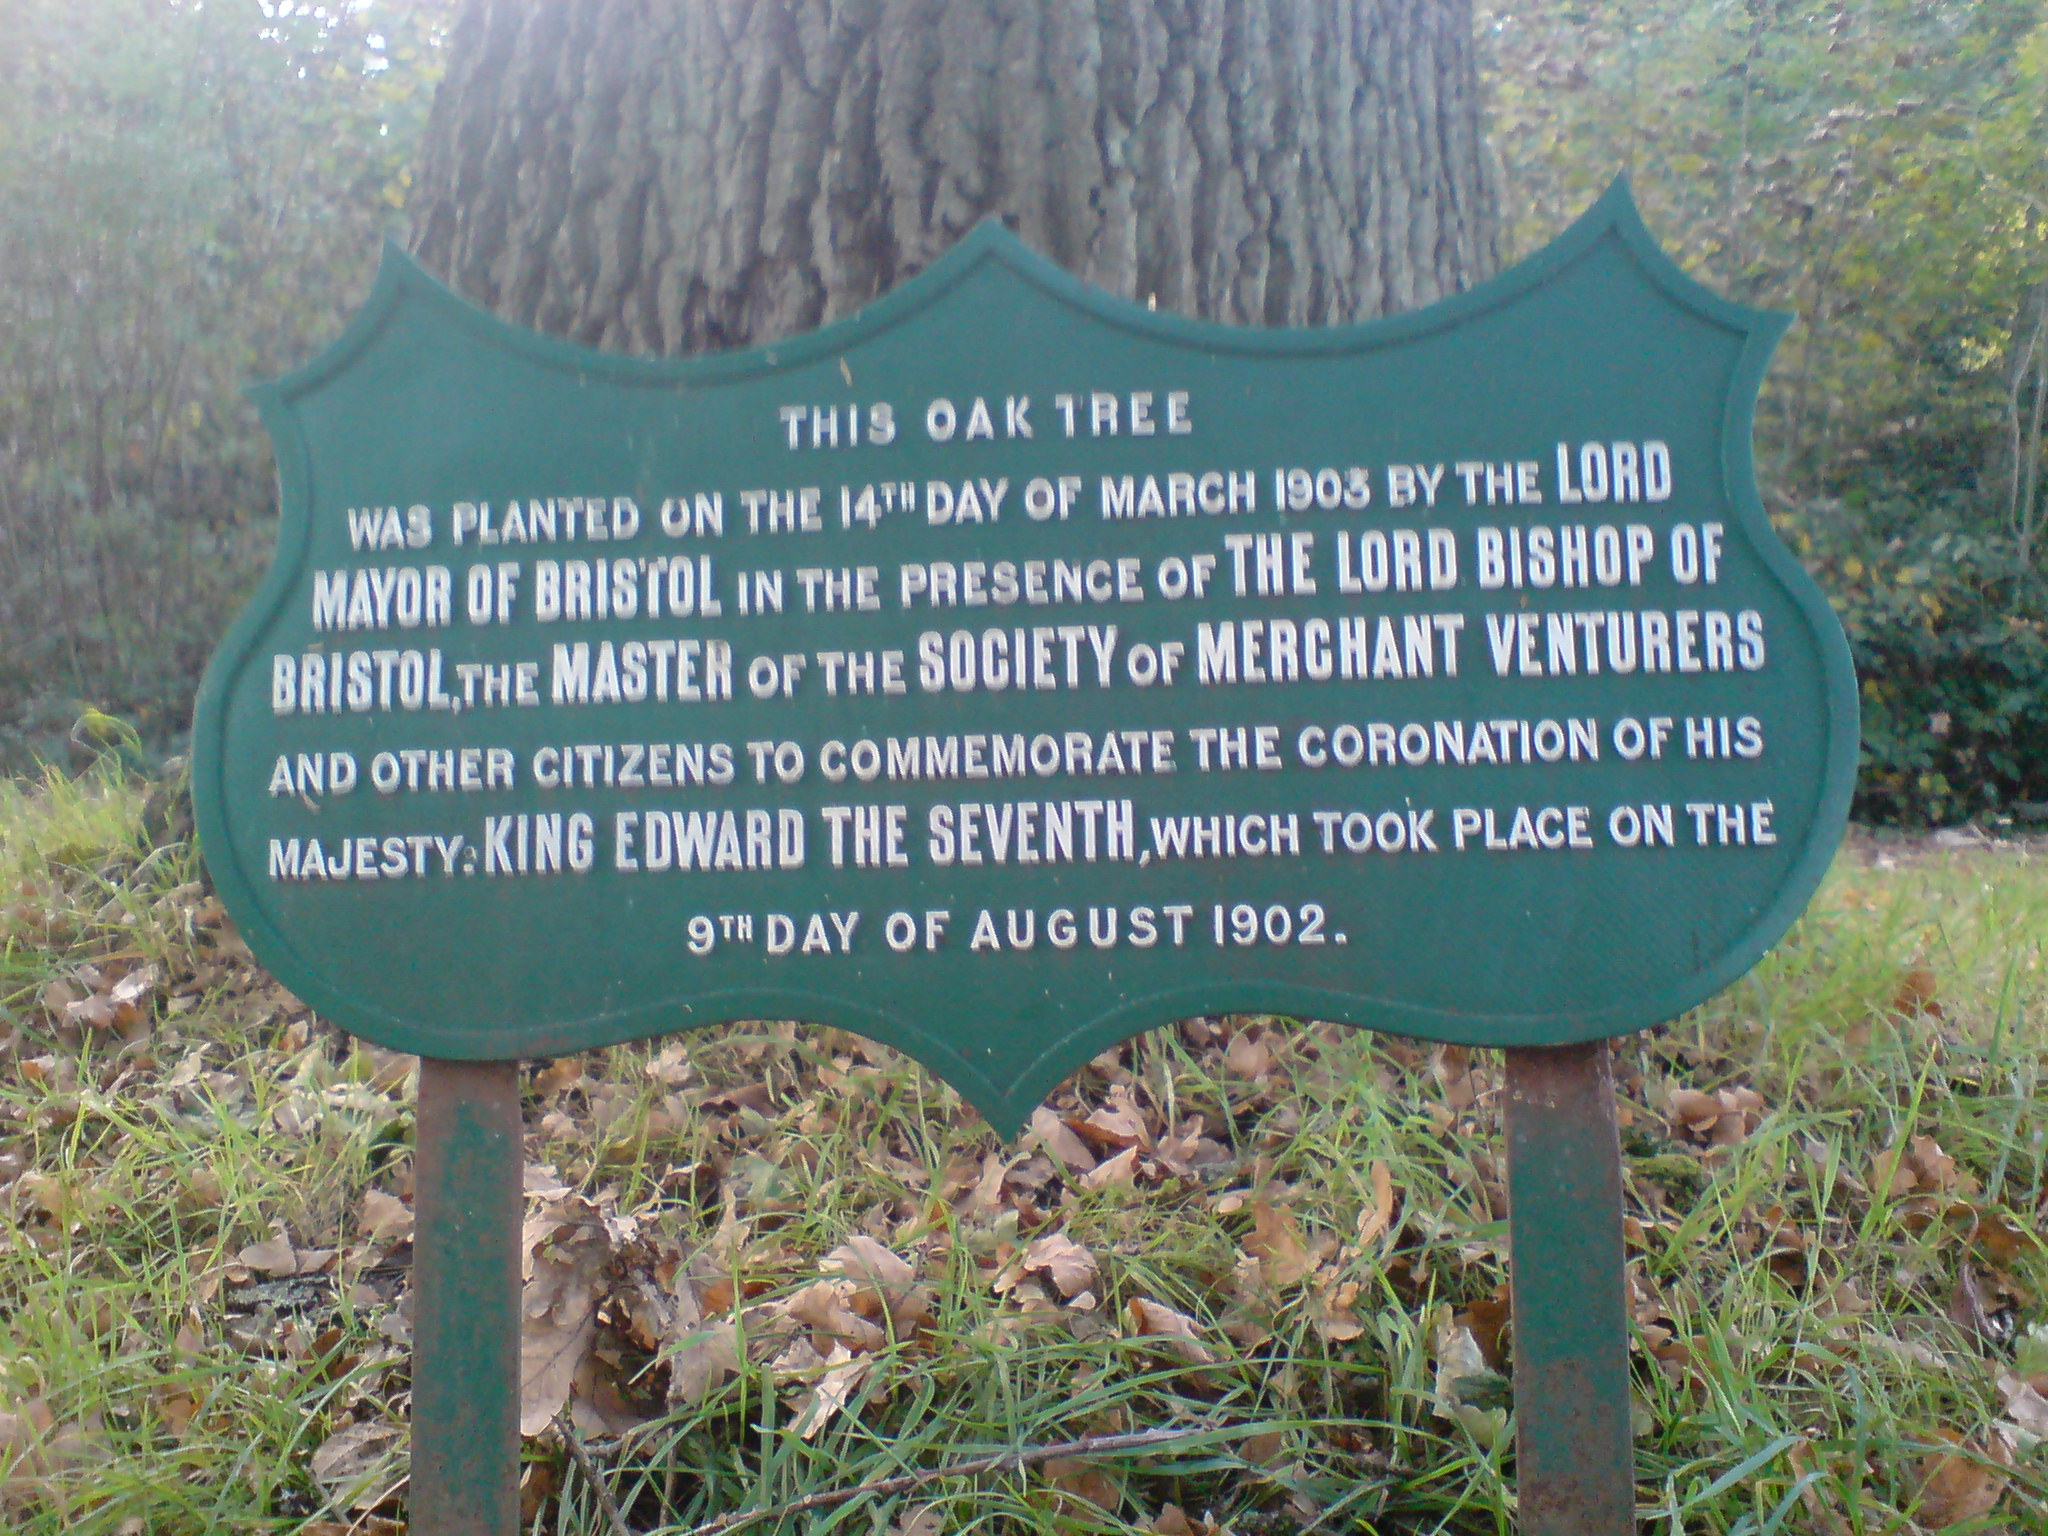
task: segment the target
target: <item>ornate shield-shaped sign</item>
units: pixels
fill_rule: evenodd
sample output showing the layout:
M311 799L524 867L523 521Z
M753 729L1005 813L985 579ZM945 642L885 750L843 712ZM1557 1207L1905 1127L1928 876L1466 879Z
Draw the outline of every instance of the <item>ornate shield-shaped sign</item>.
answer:
M277 563L216 657L201 696L194 755L200 831L220 892L256 953L298 994L354 1033L450 1059L542 1055L741 1017L797 1018L855 1029L914 1054L1008 1127L1068 1071L1117 1039L1183 1015L1256 1008L1481 1045L1558 1044L1663 1022L1742 974L1790 924L1841 834L1857 751L1856 688L1836 620L1761 513L1749 453L1753 398L1783 320L1711 297L1657 250L1619 185L1549 248L1482 288L1403 318L1318 331L1246 331L1157 314L1086 288L991 225L858 317L762 350L671 362L601 356L512 328L454 298L393 249L363 314L321 359L258 393L281 460L284 514Z

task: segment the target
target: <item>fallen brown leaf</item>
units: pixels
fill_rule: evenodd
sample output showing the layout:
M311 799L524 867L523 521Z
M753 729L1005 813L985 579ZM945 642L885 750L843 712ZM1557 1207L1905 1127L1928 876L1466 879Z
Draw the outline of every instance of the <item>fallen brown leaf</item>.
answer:
M1903 1148L1897 1141L1876 1156L1873 1167L1873 1187L1885 1191L1895 1198L1917 1194L1951 1194L1970 1196L1977 1192L1976 1181L1956 1164L1931 1136L1914 1136Z
M2002 1372L1997 1379L1996 1385L2005 1403L2007 1416L2012 1426L2033 1443L2048 1441L2048 1396L2039 1391L2032 1382L2012 1372Z
M284 1278L321 1272L333 1261L338 1251L331 1249L296 1249L282 1232L270 1239L245 1247L237 1254L236 1262L252 1271L259 1271L273 1278Z
M572 1385L569 1407L571 1420L578 1432L590 1438L616 1438L632 1433L650 1421L650 1416L630 1398L613 1351L601 1346L585 1356Z
M1346 1342L1364 1335L1366 1325L1353 1309L1360 1291L1359 1282L1347 1280L1333 1285L1320 1285L1313 1321L1318 1333L1329 1342Z
M1502 1338L1511 1320L1511 1289L1503 1283L1488 1297L1474 1301L1456 1315L1454 1321L1469 1330L1487 1366L1495 1372L1505 1369L1505 1351Z
M1074 1129L1086 1138L1112 1150L1150 1146L1152 1138L1143 1115L1126 1085L1119 1084L1113 1089L1108 1102L1093 1110L1084 1120L1074 1123Z
M1463 1113L1477 1103L1484 1086L1472 1069L1472 1053L1467 1047L1452 1045L1439 1045L1431 1051L1431 1072L1441 1086L1444 1097L1443 1108L1454 1117Z
M697 1320L678 1325L674 1342L668 1357L670 1371L668 1393L670 1404L693 1404L703 1399L712 1389L741 1369L736 1325L730 1317L711 1320Z
M546 1430L566 1402L578 1370L595 1339L598 1282L612 1259L612 1239L593 1208L579 1196L552 1204L526 1222L522 1236L525 1281L522 1294L520 1433L531 1436Z
M1937 984L1933 971L1924 967L1913 967L1902 972L1896 985L1891 1004L1892 1011L1908 1017L1926 1014L1936 1017L1942 1016L1942 1009L1937 1000Z
M1130 1146L1115 1154L1081 1176L1079 1182L1084 1189L1095 1191L1121 1184L1132 1184L1138 1175L1140 1152L1136 1146Z
M395 1195L373 1188L365 1190L358 1222L358 1232L372 1243L409 1241L413 1234L414 1215L411 1209Z
M917 1285L913 1265L873 1238L861 1233L827 1255L820 1265L825 1271L843 1273L856 1283L850 1298L854 1309L873 1320L885 1315L899 1333L909 1331L932 1315L933 1295L927 1288Z
M1950 1319L1980 1343L1995 1337L1989 1318L1983 1290L1975 1266L1967 1258L1958 1264L1956 1282L1948 1300L1946 1310Z
M1243 1240L1242 1247L1260 1261L1262 1279L1271 1284L1283 1286L1298 1283L1314 1266L1291 1213L1275 1207L1264 1198L1252 1202L1253 1232Z
M1104 1510L1115 1510L1122 1502L1122 1483L1106 1469L1096 1464L1069 1458L1059 1458L1044 1461L1039 1469L1050 1487L1060 1493L1083 1500Z
M1395 1195L1390 1167L1384 1159L1375 1159L1370 1168L1372 1199L1370 1205L1361 1212L1355 1242L1362 1251L1390 1230L1395 1206Z
M1761 1121L1766 1102L1753 1089L1742 1087L1707 1093L1679 1087L1670 1092L1667 1103L1667 1118L1676 1134L1695 1145L1718 1148L1735 1145L1745 1139Z
M1054 1232L1039 1237L1023 1249L994 1283L998 1294L1007 1294L1024 1276L1043 1276L1064 1299L1071 1299L1090 1289L1100 1268L1091 1252L1062 1233Z
M1133 1298L1128 1308L1131 1323L1139 1336L1156 1339L1166 1348L1191 1365L1213 1364L1217 1356L1201 1341L1198 1325L1186 1314L1145 1298Z
M1992 1210L1981 1210L1976 1213L1974 1232L1976 1242L1995 1263L2008 1266L2018 1260L2031 1244L2031 1234L2003 1212Z
M54 1484L87 1464L103 1460L107 1455L99 1419L95 1414L77 1422L60 1423L46 1402L37 1397L18 1401L15 1411L0 1411L0 1508L46 1510L58 1495Z
M1223 1054L1227 1071L1237 1077L1253 1080L1266 1076L1273 1068L1273 1054L1262 1035L1240 1028Z
M119 1008L136 1008L147 999L161 980L163 967L153 962L131 972L113 985L107 993L109 1001Z
M888 1340L883 1328L846 1305L852 1288L833 1282L818 1282L799 1290L780 1305L785 1315L829 1338L832 1347L849 1347L864 1352L879 1348Z
M1030 1124L1032 1138L1045 1154L1071 1173L1080 1174L1089 1172L1096 1166L1097 1160L1082 1137L1060 1116L1048 1108L1042 1106L1033 1112Z
M407 1427L381 1419L343 1426L312 1452L310 1470L335 1506L351 1510L373 1509L385 1501L405 1474Z
M1962 1447L1961 1453L1933 1452L1921 1459L1919 1501L1916 1514L1920 1524L1934 1530L1992 1513L2001 1500L2009 1478L2001 1469L2011 1464L2011 1452L2002 1435L1994 1431L1980 1442L1969 1442L1949 1430L1936 1430L1936 1436Z
M544 1098L558 1094L581 1081L584 1075L583 1057L579 1056L567 1056L556 1059L534 1077L534 1092Z
M855 1355L839 1344L825 1358L826 1369L815 1385L794 1410L792 1422L801 1439L808 1441L814 1438L842 1412L873 1366L873 1358Z
M1279 1431L1270 1431L1241 1439L1237 1445L1238 1457L1247 1464L1267 1468L1279 1467L1286 1460L1286 1441L1284 1433Z

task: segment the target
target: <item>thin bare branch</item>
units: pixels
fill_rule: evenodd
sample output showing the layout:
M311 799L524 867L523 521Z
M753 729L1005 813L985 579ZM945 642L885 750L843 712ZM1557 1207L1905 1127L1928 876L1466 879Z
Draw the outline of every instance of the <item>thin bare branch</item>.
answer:
M634 1536L597 1465L575 1427L569 1409L565 1407L555 1418L555 1426L605 1514L613 1536Z

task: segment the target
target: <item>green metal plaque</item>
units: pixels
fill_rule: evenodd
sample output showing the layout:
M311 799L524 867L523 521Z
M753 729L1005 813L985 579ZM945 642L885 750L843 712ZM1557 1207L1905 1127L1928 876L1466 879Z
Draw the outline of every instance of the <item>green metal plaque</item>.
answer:
M258 394L280 457L285 515L276 565L214 660L199 701L194 770L203 844L223 897L256 953L303 998L348 1029L393 1047L456 1060L538 1056L741 1017L793 1017L852 1028L914 1054L1007 1128L1067 1072L1119 1038L1190 1013L1271 1009L1477 1045L1567 1044L1663 1022L1743 973L1801 910L1842 831L1857 749L1856 688L1836 620L1761 513L1749 454L1753 398L1783 320L1709 296L1657 250L1619 184L1554 245L1486 286L1413 315L1329 331L1250 331L1163 316L1090 290L991 225L858 317L766 349L668 363L603 356L510 328L456 299L391 250L367 308L326 355Z

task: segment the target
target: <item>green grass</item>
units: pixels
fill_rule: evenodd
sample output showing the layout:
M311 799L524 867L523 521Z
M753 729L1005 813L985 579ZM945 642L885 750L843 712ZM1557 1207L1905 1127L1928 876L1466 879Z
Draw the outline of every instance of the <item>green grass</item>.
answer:
M752 1524L751 1532L1510 1531L1514 1466L1499 1406L1506 1240L1496 1058L1316 1026L1237 1017L1167 1029L1096 1061L1053 1101L1084 1139L1002 1148L952 1094L905 1059L847 1035L774 1024L707 1032L530 1071L528 1156L568 1188L532 1201L589 1247L599 1326L571 1396L590 1456L632 1531L678 1533L725 1515L1006 1451L1181 1426L1185 1439L928 1483ZM407 1395L406 1247L364 1221L410 1198L408 1063L338 1036L256 970L201 888L192 850L144 835L142 787L95 776L0 788L0 1180L0 1530L102 1534L394 1530ZM1858 841L1779 951L1711 1006L1620 1048L1637 1338L1639 1505L1655 1536L2048 1530L2048 1454L1996 1430L2021 1375L2048 1380L2040 1217L2047 1143L2038 1087L2048 1030L2048 856ZM528 1441L527 1508L532 1530L610 1536L593 1486L553 1432ZM908 1267L879 1289L821 1267L861 1233ZM798 1426L807 1398L833 1364L854 1381L842 1410L807 1439ZM1020 1271L1031 1244L1058 1233L1086 1250L1092 1272ZM685 1376L729 1324L740 1368ZM308 1275L271 1274L305 1249L335 1251ZM1440 1394L1478 1345L1487 1378ZM1721 1147L1699 1094L1727 1093ZM537 1268L571 1275L574 1253L548 1244Z

